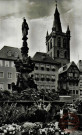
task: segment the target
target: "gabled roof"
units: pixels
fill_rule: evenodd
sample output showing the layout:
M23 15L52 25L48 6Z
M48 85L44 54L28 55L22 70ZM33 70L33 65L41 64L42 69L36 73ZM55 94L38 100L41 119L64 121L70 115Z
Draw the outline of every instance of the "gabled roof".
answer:
M69 63L64 66L63 66L58 70L58 74L61 74L65 72L69 69L71 65L75 65L77 68L79 70L77 66L74 62L75 61L73 61Z
M33 61L45 63L56 64L56 65L60 63L56 63L47 53L40 52L36 52L32 59Z
M4 46L0 51L0 59L12 60L16 60L18 56L19 57L21 58L21 50L17 48L8 46Z

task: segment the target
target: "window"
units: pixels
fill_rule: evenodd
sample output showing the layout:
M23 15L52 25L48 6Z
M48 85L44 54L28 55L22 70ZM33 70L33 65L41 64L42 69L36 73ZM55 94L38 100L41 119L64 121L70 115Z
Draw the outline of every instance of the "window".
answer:
M57 42L57 46L60 47L61 45L61 37L58 37Z
M14 61L11 61L11 67L15 67Z
M65 58L67 58L67 52L65 50L64 57Z
M8 88L10 91L11 87L11 84L8 84Z
M3 61L1 59L0 61L0 67L4 66L3 65Z
M54 82L55 80L55 76L51 76L51 81Z
M73 94L75 94L75 90L73 90Z
M66 38L64 38L63 41L63 47L66 48Z
M73 73L69 73L69 77L73 77Z
M35 69L38 70L38 66L35 66Z
M3 78L4 76L3 72L0 72L0 78Z
M5 89L3 87L3 83L0 83L0 90L1 90Z
M78 94L78 90L76 90L76 94Z
M44 75L41 75L41 81L44 81L45 79Z
M51 67L52 71L55 71L55 66L53 66Z
M49 71L50 69L50 65L46 65L46 70Z
M82 95L82 90L80 90L80 95Z
M41 70L44 70L44 67L41 67Z
M37 74L35 74L35 80L38 81L39 81L39 75Z
M57 50L57 57L59 57L59 50Z
M11 79L12 77L12 73L8 72L8 78Z
M51 69L47 68L47 72L48 71Z
M38 70L39 68L39 64L36 63L35 66L35 70Z
M55 71L55 68L52 68L52 71Z
M78 77L78 73L74 73L76 74L73 76Z
M9 67L9 61L5 61L5 67Z
M50 79L48 75L46 77L47 82L48 81L50 81Z

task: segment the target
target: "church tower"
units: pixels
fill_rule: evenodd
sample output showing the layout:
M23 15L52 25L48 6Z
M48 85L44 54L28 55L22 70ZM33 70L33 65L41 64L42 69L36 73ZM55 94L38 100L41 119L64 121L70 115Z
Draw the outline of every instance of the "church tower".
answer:
M53 24L52 31L49 35L47 30L46 41L47 54L52 57L55 61L57 64L58 62L60 66L58 67L60 67L70 62L70 30L68 25L66 32L64 32L66 33L62 32L62 28L60 19L60 15L57 7L57 3L56 2L56 7L54 15L54 19Z

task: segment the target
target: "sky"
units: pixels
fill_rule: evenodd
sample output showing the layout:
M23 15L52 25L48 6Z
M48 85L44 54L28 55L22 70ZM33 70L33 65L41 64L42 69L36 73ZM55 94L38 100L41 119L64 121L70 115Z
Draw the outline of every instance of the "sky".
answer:
M28 39L29 55L32 56L38 51L39 52L46 52L46 38L45 40L47 29L49 33L51 32L53 23L55 8L55 0L0 0L0 50L4 45L9 46L21 48L22 46L22 32L21 28L23 20L23 17L25 17L29 26ZM57 0L58 9L60 13L60 18L63 32L66 32L67 26L69 25L71 33L70 49L71 53L70 54L71 61L75 61L76 64L80 58L82 61L82 7L81 0Z

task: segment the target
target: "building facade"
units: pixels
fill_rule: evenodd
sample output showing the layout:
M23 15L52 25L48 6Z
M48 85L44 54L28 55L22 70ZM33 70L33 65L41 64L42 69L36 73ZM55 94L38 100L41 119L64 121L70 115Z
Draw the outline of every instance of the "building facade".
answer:
M68 26L65 34L62 30L62 28L60 19L60 15L56 4L56 7L54 15L54 19L53 24L52 31L49 35L47 30L46 40L46 44L47 54L49 54L49 56L50 56L56 61L54 62L58 62L60 65L60 67L64 65L69 63L70 61L70 33L69 26Z
M32 59L35 64L35 66L34 70L31 74L33 75L36 85L37 83L37 88L40 90L47 90L45 91L53 90L57 91L57 86L58 70L57 66L58 68L58 63L55 63L55 62L49 55L45 53L37 52ZM20 49L12 47L6 46L4 46L0 51L0 90L7 90L12 91L12 85L11 85L13 81L16 85L17 79L17 74L16 69L14 63L15 60L19 57L21 57L21 53Z
M79 77L80 73L78 68L76 64L73 62L70 63L60 68L58 72L59 76L58 74L58 88L60 95L70 95L74 98L77 98L75 97L79 98Z
M11 85L13 81L15 84L17 79L16 74L16 69L14 64L14 60L18 58L16 57L21 57L21 54L19 49L17 48L6 46L4 46L0 51L0 90L7 90L11 91L12 89L12 85Z
M82 99L82 60L79 60L77 65L80 71L80 75L79 82L79 87L80 99Z
M38 52L34 55L33 60L34 64L35 62L35 68L33 72L32 72L35 82L36 83L39 90L50 91L48 90L52 91L50 90L55 90L56 92L57 88L57 80L58 76L57 72L58 70L56 65L54 61L50 56L45 53L39 52Z

